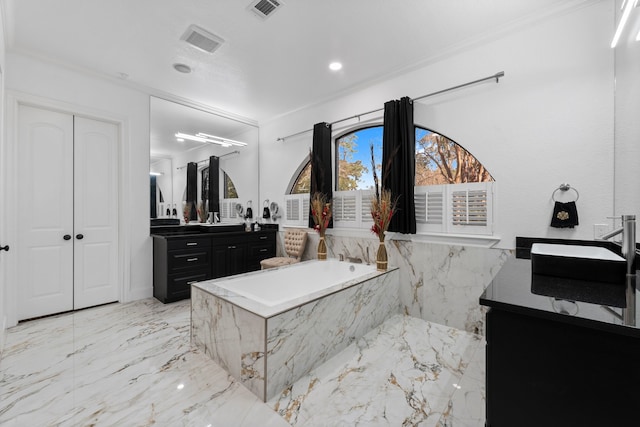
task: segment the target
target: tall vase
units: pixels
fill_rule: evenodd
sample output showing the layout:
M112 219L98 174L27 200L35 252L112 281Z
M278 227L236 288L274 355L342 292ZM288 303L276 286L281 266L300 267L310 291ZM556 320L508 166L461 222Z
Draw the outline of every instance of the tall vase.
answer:
M318 254L317 256L319 260L326 260L327 256L327 249L324 235L321 235L319 240L317 252Z
M386 271L388 267L388 258L386 248L384 241L384 234L381 234L380 237L379 245L376 258L376 265L378 271Z

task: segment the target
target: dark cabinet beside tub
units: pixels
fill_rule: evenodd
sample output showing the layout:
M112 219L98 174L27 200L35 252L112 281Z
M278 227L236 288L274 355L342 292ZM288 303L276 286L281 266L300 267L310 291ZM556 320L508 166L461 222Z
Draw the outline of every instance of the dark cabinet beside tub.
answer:
M173 302L190 297L191 283L243 273L260 269L260 261L276 255L276 229L265 229L256 232L234 231L224 230L220 232L210 231L203 227L204 231L197 230L191 226L182 232L174 230L158 230L153 235L153 296L164 303Z

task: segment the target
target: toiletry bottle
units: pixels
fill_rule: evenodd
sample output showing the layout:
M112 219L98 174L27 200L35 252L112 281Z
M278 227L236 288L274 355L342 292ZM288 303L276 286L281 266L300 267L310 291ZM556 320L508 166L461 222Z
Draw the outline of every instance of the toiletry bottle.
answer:
M166 213L166 217L169 218L171 217L171 213L170 206L171 205L167 204Z
M173 205L172 216L175 218L177 218L177 209L176 204Z

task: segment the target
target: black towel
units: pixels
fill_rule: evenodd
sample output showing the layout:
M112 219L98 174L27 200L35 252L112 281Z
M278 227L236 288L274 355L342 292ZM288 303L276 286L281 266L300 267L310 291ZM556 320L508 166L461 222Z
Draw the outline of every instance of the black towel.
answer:
M578 218L577 210L575 201L564 203L556 201L554 207L553 214L550 226L558 228L572 228L579 225Z

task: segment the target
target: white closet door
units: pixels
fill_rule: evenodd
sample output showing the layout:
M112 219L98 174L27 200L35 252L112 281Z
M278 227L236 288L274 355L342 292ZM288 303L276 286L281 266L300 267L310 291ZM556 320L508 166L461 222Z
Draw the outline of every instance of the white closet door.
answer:
M75 196L74 245L74 308L78 309L119 300L119 292L117 276L118 268L118 208L117 183L118 127L113 124L75 116L74 192Z
M73 215L73 116L26 106L20 106L18 114L18 211L18 319L20 320L73 309Z

